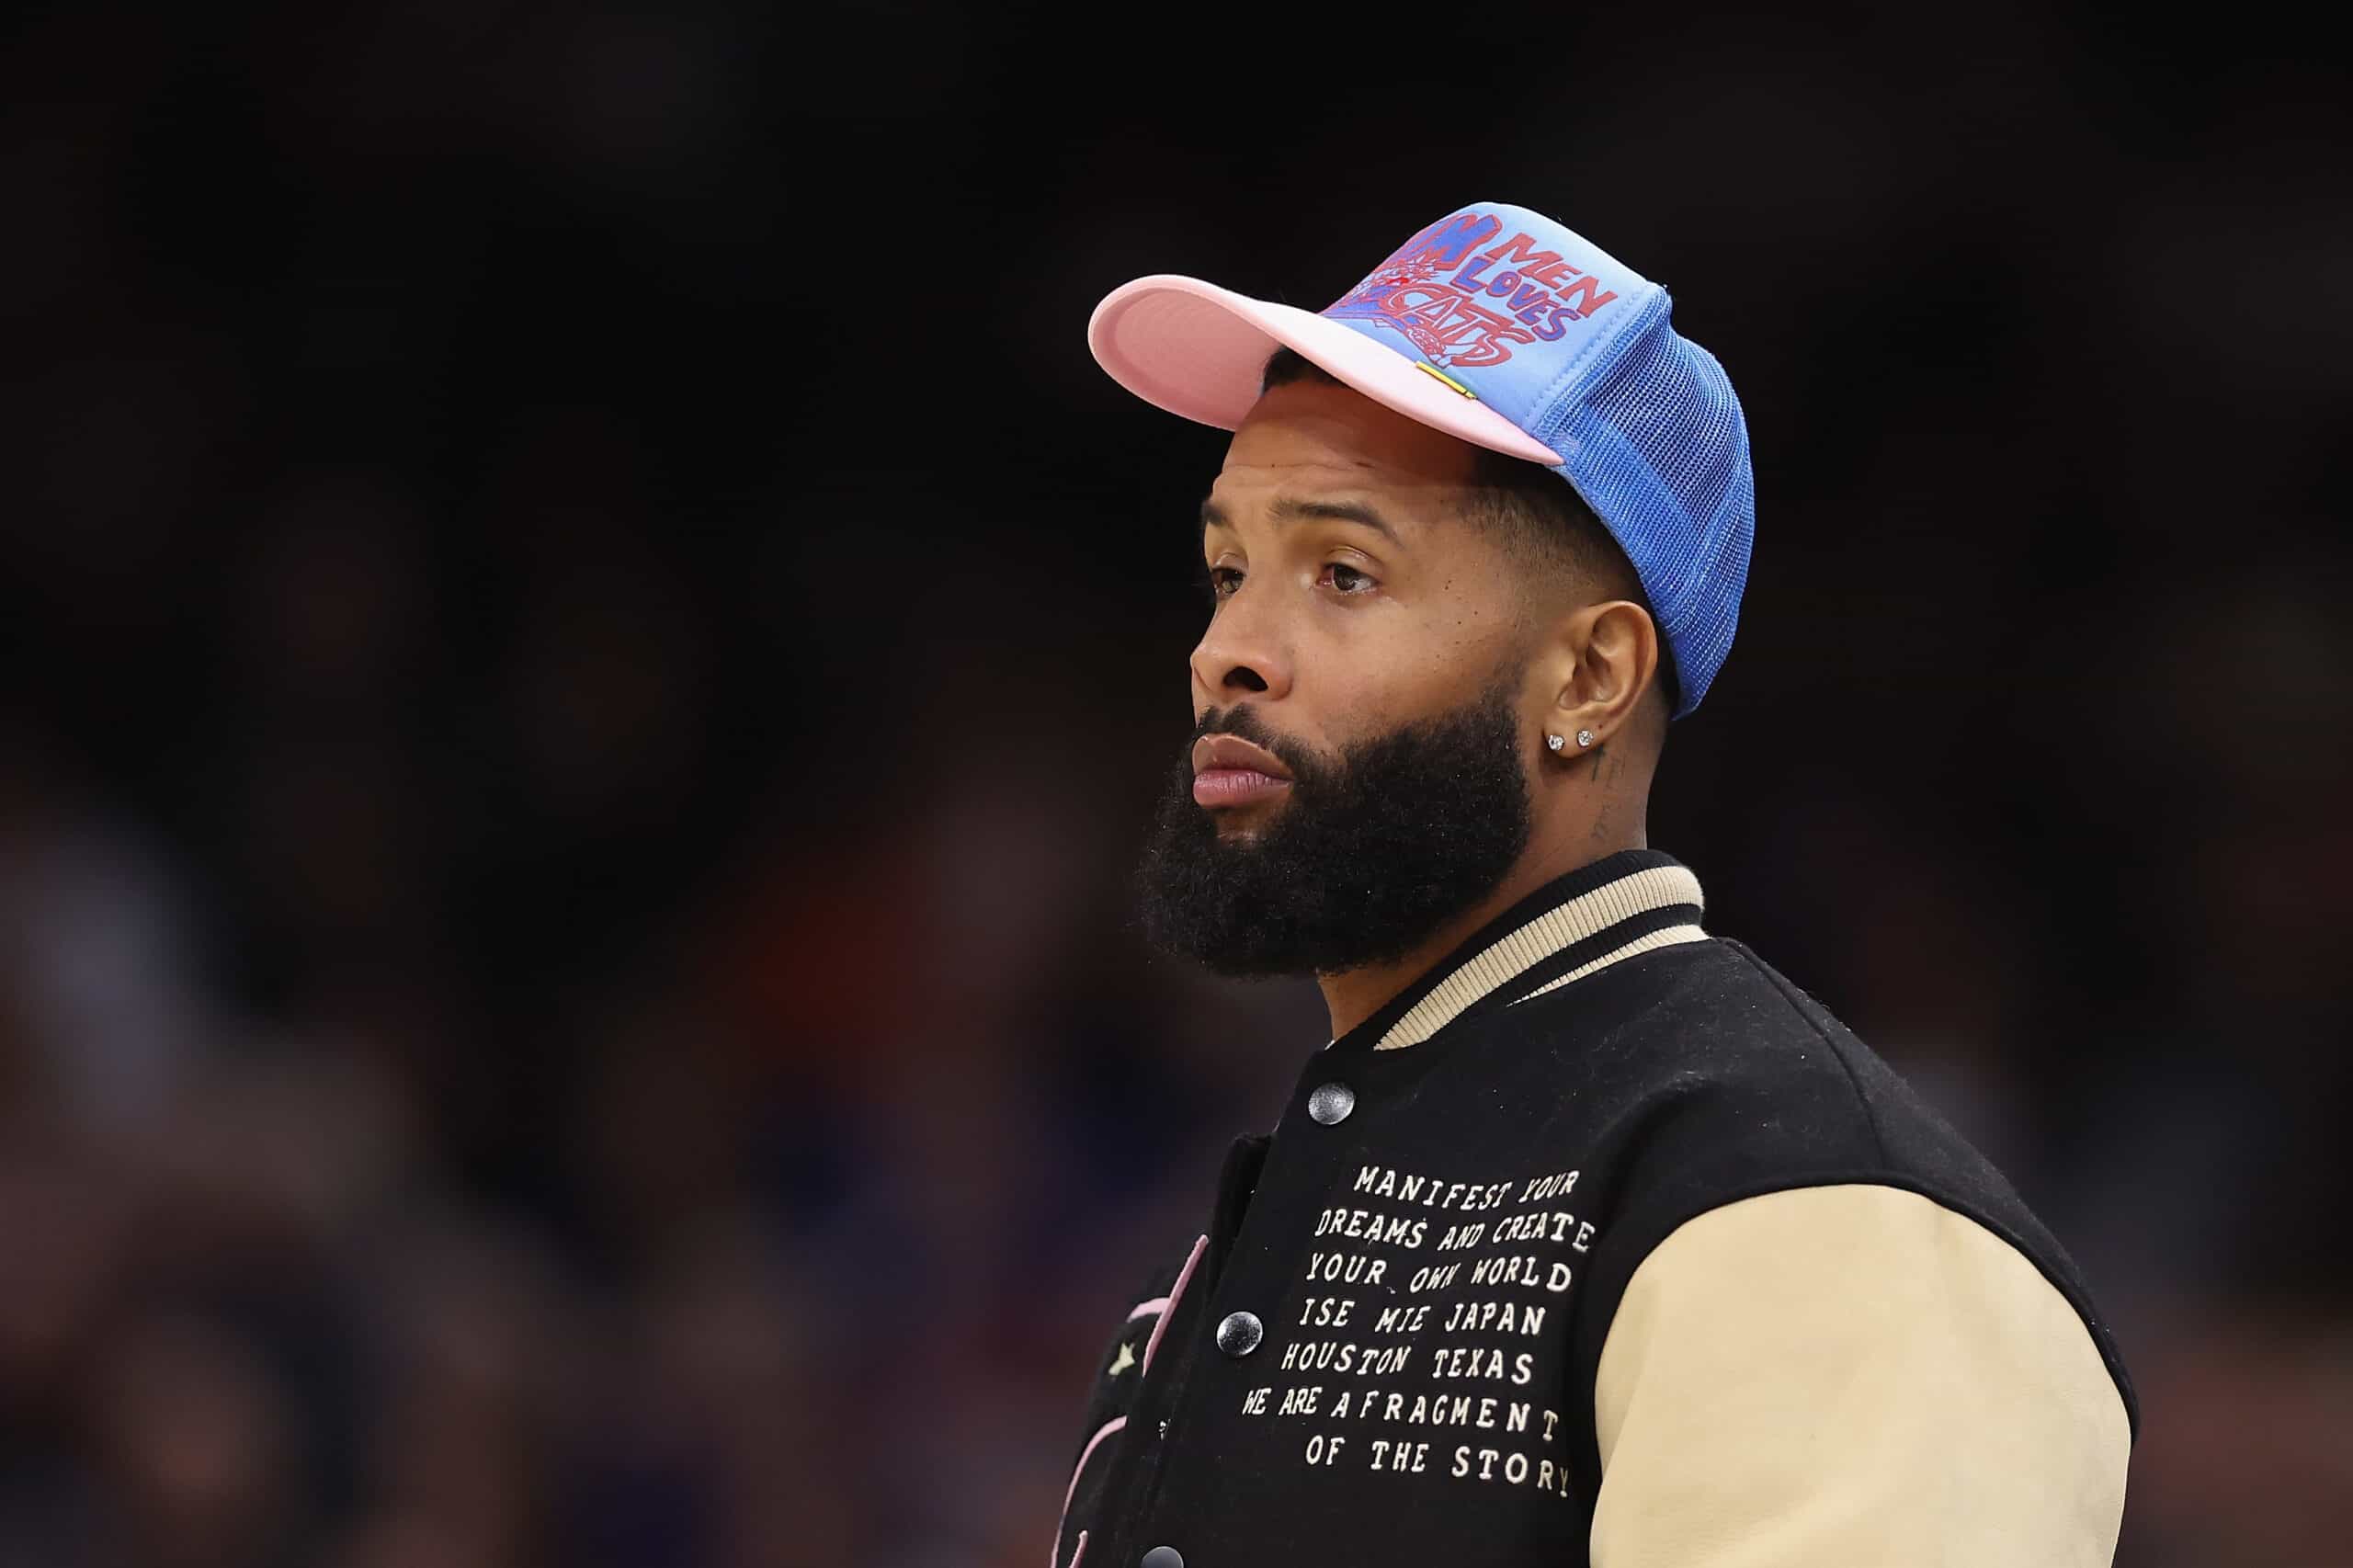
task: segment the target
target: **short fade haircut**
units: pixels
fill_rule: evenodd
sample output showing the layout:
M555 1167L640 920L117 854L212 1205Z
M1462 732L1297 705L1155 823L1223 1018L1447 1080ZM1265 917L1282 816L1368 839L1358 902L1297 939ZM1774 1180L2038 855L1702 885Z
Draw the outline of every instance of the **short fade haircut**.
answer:
M1565 583L1597 600L1625 599L1640 605L1656 621L1639 578L1624 551L1570 483L1542 465L1474 445L1475 467L1465 511L1474 523L1495 531L1540 590ZM1265 363L1260 392L1304 381L1346 385L1324 369L1289 347L1279 347ZM1671 692L1675 681L1664 638L1660 639L1661 687Z

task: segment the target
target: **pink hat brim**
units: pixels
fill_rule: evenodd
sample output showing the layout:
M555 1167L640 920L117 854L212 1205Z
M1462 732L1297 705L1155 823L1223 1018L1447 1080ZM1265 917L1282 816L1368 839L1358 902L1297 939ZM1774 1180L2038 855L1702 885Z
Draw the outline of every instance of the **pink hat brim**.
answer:
M1102 299L1090 318L1087 339L1097 359L1116 381L1145 401L1188 419L1229 430L1237 428L1258 398L1264 362L1278 346L1289 347L1358 392L1408 418L1483 448L1552 467L1563 460L1503 415L1417 368L1415 361L1347 326L1296 307L1248 298L1190 277L1154 274L1125 284Z

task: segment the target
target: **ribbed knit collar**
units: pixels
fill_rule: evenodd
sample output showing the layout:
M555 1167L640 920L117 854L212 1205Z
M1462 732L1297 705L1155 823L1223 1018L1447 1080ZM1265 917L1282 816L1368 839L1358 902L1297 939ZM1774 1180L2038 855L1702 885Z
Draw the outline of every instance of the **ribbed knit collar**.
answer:
M1626 959L1663 947L1707 939L1699 922L1705 905L1698 878L1670 856L1649 848L1615 852L1543 885L1475 932L1420 978L1326 1049L1394 1051L1424 1042L1458 1019L1514 1004L1574 983Z

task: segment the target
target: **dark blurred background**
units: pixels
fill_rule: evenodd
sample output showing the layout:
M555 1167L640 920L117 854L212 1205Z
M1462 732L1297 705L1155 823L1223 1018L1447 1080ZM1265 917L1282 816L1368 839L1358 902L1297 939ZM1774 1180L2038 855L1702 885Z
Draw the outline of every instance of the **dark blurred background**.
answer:
M1851 1022L2003 1165L2082 1261L2117 1323L2145 1401L2120 1562L2305 1565L2353 1557L2353 631L2345 491L2353 479L2353 101L2333 52L2237 13L2120 29L2086 6L1851 7L1816 15L1459 9L1294 21L1216 8L1069 14L887 5L822 16L736 0L575 6L437 0L394 7L56 8L10 25L0 51L0 1564L663 1568L1037 1563L1063 1494L1089 1367L1142 1272L1190 1242L1227 1139L1267 1125L1325 1020L1313 986L1214 984L1142 952L1124 890L1152 796L1188 732L1184 660L1200 624L1191 519L1225 439L1127 398L1086 353L1086 312L1117 283L1166 269L1319 309L1424 222L1474 199L1546 210L1665 284L1744 396L1756 450L1760 528L1742 632L1720 684L1669 744L1652 837L1701 874L1714 929L1748 939Z

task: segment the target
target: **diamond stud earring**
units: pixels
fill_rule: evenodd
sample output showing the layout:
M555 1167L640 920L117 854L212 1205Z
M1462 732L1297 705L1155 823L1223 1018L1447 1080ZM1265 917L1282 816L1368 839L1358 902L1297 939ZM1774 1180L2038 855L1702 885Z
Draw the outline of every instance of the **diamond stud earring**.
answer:
M1580 729L1576 735L1576 742L1581 748L1590 746L1593 743L1594 738L1592 733L1588 730Z
M1564 744L1563 738L1560 734L1548 733L1546 736L1546 742L1549 749L1554 752L1560 751Z

